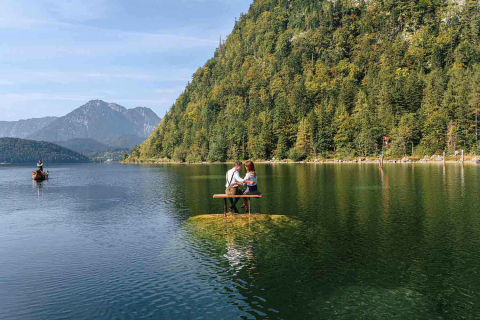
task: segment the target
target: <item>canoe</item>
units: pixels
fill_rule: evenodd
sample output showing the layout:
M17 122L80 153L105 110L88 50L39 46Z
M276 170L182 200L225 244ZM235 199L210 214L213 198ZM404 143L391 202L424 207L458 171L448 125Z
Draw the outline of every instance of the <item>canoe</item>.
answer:
M48 179L49 174L48 170L47 172L43 172L39 170L35 171L32 171L32 178L37 181L42 181Z

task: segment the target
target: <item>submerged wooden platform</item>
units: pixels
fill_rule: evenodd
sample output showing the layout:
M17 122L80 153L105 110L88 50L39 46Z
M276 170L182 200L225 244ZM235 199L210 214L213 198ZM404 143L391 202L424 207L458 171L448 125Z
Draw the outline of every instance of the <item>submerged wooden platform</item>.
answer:
M214 194L213 197L214 199L221 198L260 198L263 196L261 195L236 195L218 194Z
M198 215L190 218L191 220L210 219L228 218L229 219L263 219L275 219L286 218L291 219L291 218L285 215L272 215L268 214L252 213L238 214L232 213L228 213L225 217L222 212L217 214L210 214Z
M209 246L219 244L223 250L225 245L230 246L234 243L239 246L243 246L254 241L264 241L268 238L277 234L277 233L292 232L292 230L301 230L298 226L302 223L293 217L282 215L258 214L245 214L229 214L225 216L222 214L204 214L188 218L184 225L191 230L193 235L198 238L207 238ZM221 240L221 242L211 241L212 239Z

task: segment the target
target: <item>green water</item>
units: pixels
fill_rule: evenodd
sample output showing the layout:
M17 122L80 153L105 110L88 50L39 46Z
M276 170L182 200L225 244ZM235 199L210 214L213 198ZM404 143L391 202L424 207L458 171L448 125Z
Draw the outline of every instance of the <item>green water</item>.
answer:
M259 165L259 186L265 198L252 204L255 212L292 216L302 223L294 226L267 225L268 232L245 231L243 227L223 227L227 239L217 244L219 250L228 252L233 244L249 253L245 268L236 275L257 290L254 294L262 297L268 302L264 305L279 311L282 318L371 319L473 319L480 318L480 278L478 274L480 258L480 185L479 181L480 167L453 165L386 165L382 171L375 165ZM191 206L200 213L204 207L214 212L221 211L220 201L201 196L206 184L211 193L210 182L194 183L198 172L209 171L204 179L211 175L216 182L219 167L190 167L182 170L192 172L191 184L186 187L187 197L192 199Z
M136 166L88 164L69 166L50 166L51 180L38 184L30 180L30 167L0 167L1 208L0 214L0 319L260 319L480 319L480 165L387 164L381 172L375 164L296 164L258 165L258 186L264 198L252 200L252 212L268 215L222 219L223 202L211 195L224 192L224 175L230 165L178 165Z

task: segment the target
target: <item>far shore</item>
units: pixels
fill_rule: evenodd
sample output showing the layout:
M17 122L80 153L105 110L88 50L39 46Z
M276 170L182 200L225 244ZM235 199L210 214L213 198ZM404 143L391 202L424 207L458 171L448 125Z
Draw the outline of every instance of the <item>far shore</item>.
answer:
M282 160L252 160L256 163L265 164L375 164L379 165L380 159L378 158L366 158L358 157L360 158L336 159L320 159L300 161L294 161L286 159ZM441 156L432 156L430 157L425 157L421 158L417 157L405 157L401 159L384 158L383 163L386 164L444 164L462 164L461 157L446 157L445 162ZM235 162L235 160L231 160L223 162L210 162L206 161L200 162L183 162L171 160L159 159L144 159L146 160L121 161L122 164L140 165L145 164L181 164L188 165L211 164L231 164ZM464 160L463 164L480 164L480 157L470 155L464 157Z

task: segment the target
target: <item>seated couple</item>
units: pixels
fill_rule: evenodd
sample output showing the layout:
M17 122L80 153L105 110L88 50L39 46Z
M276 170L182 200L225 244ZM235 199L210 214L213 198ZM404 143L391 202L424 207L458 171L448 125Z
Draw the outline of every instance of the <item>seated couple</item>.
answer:
M245 161L245 168L247 172L245 178L242 179L239 174L239 172L242 168L242 162L237 161L232 169L227 172L226 177L226 186L227 188L226 193L231 195L235 194L240 195L244 194L247 195L261 195L257 188L257 174L255 170L254 163L251 161ZM240 198L228 198L231 204L230 208L234 213L238 213L236 206L236 204ZM248 211L248 202L245 197L243 200L244 204L240 207L246 208L247 213ZM246 183L247 187L244 191L240 189L240 186L245 185ZM232 194L232 188L234 189Z

